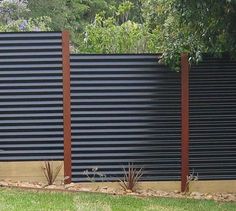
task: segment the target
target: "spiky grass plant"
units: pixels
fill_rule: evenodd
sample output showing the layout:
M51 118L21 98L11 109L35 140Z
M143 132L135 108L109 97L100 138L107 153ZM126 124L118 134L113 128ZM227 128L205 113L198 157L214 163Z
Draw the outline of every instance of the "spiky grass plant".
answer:
M47 181L47 185L51 185L54 184L55 181L62 168L62 162L61 164L56 166L55 168L53 162L54 161L45 161L43 165L42 166L42 170L45 177Z
M127 169L123 167L123 179L119 179L120 182L119 183L122 188L126 191L130 191L134 192L136 190L138 183L143 175L143 168L135 168L134 164L133 163L129 163Z

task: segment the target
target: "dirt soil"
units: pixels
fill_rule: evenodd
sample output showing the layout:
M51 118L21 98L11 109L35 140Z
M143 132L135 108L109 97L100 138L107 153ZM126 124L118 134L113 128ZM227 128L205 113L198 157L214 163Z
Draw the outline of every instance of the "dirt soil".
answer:
M98 192L116 195L131 195L139 197L163 197L180 198L184 198L203 199L219 201L224 202L236 202L236 192L234 193L204 193L196 192L182 193L178 191L169 192L163 191L154 190L150 189L146 190L142 190L138 189L134 192L133 192L129 190L125 191L121 189L109 188L111 187L105 186L98 186L95 188L85 187L81 184L72 183L68 184L57 184L49 185L49 186L45 184L36 182L27 182L7 180L8 179L4 180L0 180L0 187L14 187L26 189L46 190L57 191L80 192Z

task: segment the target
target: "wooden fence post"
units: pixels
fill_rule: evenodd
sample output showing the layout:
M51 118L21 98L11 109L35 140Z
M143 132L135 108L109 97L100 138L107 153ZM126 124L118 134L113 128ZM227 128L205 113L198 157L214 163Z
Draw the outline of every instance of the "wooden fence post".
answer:
M189 70L190 68L188 58L188 54L186 53L182 53L181 56L181 191L183 192L188 191L188 186L187 182L188 182L187 178L189 175Z
M69 32L67 31L63 31L62 34L62 56L63 62L62 60L63 72L63 115L64 135L64 173L65 181L63 181L67 184L71 182L71 178L72 174L71 169L71 109L70 88L70 57L69 36Z

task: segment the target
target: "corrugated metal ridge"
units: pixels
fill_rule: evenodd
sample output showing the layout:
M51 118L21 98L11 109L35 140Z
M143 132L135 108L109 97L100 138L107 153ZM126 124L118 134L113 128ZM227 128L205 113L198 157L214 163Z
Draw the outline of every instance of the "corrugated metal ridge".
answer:
M82 54L84 53L78 54L73 54L72 52L71 57L72 58L77 58L84 57L88 59L91 58L96 57L105 59L122 58L130 59L139 57L156 58L162 56L162 54L160 53L154 54L150 53L136 54L124 54L126 53L122 54Z
M96 54L98 55L92 54L94 55L85 54L83 55L72 55L71 58L71 66L72 68L77 65L82 66L90 66L88 67L95 65L97 68L98 66L102 67L117 66L117 67L125 65L128 66L143 65L141 66L150 65L161 65L156 61L159 61L159 56L152 54L136 54L138 55L130 54L126 54L110 55ZM93 60L93 62L89 61ZM125 62L125 63L122 62L126 61Z
M22 32L0 32L0 37L4 39L6 39L10 37L15 37L19 38L29 36L30 38L43 36L46 37L53 37L54 40L56 38L54 37L61 36L61 32L59 31L36 31L38 32L30 31L24 31L26 32L20 31Z

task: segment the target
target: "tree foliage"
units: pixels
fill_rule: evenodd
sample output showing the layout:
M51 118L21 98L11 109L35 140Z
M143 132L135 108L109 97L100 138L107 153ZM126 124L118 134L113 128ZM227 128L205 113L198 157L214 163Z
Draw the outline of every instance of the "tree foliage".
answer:
M195 36L200 37L206 49L204 50L213 52L228 51L232 52L235 51L236 45L236 0L224 0L220 1L208 0L201 1L185 0L178 0L176 4L177 4L178 8L181 13L182 19L182 24L187 25L192 32L195 32Z
M23 31L46 31L50 30L49 24L50 26L51 21L50 17L46 16L43 16L34 18L30 17L30 12L31 12L28 6L28 2L25 0L2 0L0 3L0 31L2 32Z

